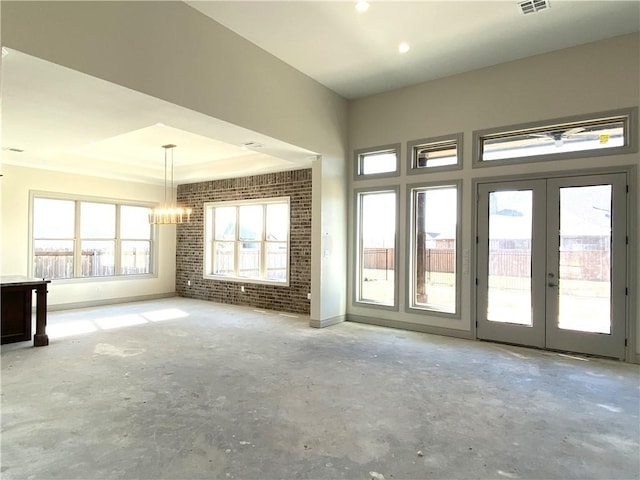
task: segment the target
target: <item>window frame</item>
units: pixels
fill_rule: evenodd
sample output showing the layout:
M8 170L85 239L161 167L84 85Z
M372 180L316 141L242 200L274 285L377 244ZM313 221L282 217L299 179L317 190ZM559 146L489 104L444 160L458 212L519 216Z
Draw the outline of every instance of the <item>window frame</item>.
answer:
M515 165L525 163L536 163L561 160L616 155L634 153L638 152L638 134L637 127L638 107L629 108L547 120L473 131L473 168L481 168L495 166ZM484 139L505 138L524 133L551 129L566 126L574 127L603 120L619 120L625 121L625 142L623 146L608 148L536 155L493 160L482 160L483 144Z
M122 268L121 247L122 242L134 240L147 241L140 239L120 238L120 212L122 206L147 208L152 209L156 204L141 201L82 195L32 190L29 193L29 210L28 231L29 241L27 270L30 276L35 276L34 266L35 260L35 240L48 240L44 238L34 238L34 202L36 198L41 199L61 200L74 202L74 238L66 241L73 241L73 277L52 278L56 283L74 283L98 281L112 281L151 278L158 278L158 237L157 226L150 225L149 247L149 273L127 274L118 273ZM115 218L115 238L105 240L114 241L114 275L82 276L81 264L82 260L82 241L101 241L106 239L88 238L80 237L81 227L81 217L80 212L82 203L98 203L115 205L116 209Z
M367 180L371 179L396 177L400 175L401 143L395 143L393 144L384 145L373 147L354 150L354 180ZM389 152L395 152L395 170L388 172L377 173L371 174L366 174L362 173L362 157L371 154L386 153Z
M223 201L204 202L203 207L203 275L203 279L240 283L266 285L285 287L290 287L291 263L291 196L286 196L265 198ZM215 262L215 215L209 212L217 207L232 207L236 208L235 231L233 240L219 240L234 244L234 275L225 275L213 273ZM239 206L259 205L263 207L262 222L262 232L260 240L240 240ZM288 209L287 241L270 241L266 239L267 231L266 226L267 220L266 209L267 205L278 204L286 204ZM286 281L269 280L263 277L266 273L266 253L268 244L282 244L286 243L287 252L286 265ZM260 272L261 278L242 277L238 276L239 270L239 243L260 243ZM210 239L209 230L209 221L213 222Z
M407 209L406 216L407 235L406 242L407 255L405 283L406 288L405 307L406 313L441 317L458 320L462 318L461 305L462 297L461 292L463 272L462 235L462 199L463 181L459 179L453 179L431 182L422 182L407 185L406 194ZM456 234L455 249L455 312L450 312L426 306L417 306L414 300L415 296L414 272L416 265L416 260L414 256L415 234L415 218L414 191L444 188L456 187L456 213L457 217L455 233Z
M399 311L399 265L400 258L399 254L400 218L400 185L384 185L386 186L353 189L355 228L353 242L354 261L352 265L353 270L352 299L352 305L358 307L364 307L392 311ZM368 301L361 300L360 278L361 276L361 258L362 242L361 238L362 222L360 213L361 207L361 196L365 194L375 194L378 193L394 193L396 197L395 208L394 263L394 300L393 305L389 305Z
M461 170L463 167L463 144L464 136L462 131L454 134L413 140L407 142L407 173L410 175L420 175L438 172ZM418 167L415 154L418 147L427 147L432 145L436 147L440 145L444 146L455 143L457 161L455 164L432 167Z

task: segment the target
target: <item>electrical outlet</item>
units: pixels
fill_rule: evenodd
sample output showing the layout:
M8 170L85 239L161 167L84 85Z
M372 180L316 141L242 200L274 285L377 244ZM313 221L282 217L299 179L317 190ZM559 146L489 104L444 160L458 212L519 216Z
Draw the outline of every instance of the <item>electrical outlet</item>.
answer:
M246 287L242 286L241 285L240 290L243 294L245 292L245 288Z
M187 286L191 286L191 281L189 280L188 279Z
M310 300L311 300L311 293L308 293L307 295L307 299Z

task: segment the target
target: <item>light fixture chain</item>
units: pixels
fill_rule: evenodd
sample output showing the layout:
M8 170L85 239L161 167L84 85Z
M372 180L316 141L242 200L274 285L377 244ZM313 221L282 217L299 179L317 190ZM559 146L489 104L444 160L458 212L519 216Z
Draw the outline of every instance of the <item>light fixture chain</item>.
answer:
M167 192L167 148L165 148L164 163L164 203L165 209L168 205Z
M177 195L174 195L174 149L172 146L171 151L171 187L172 203L178 202L177 201Z

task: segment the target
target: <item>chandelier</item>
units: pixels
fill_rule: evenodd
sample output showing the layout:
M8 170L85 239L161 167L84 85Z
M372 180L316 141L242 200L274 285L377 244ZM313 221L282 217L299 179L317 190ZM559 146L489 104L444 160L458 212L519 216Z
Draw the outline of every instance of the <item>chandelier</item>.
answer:
M164 204L151 210L149 214L149 223L161 225L164 224L174 224L189 223L192 210L191 208L186 208L178 207L173 198L174 178L173 174L174 168L174 160L173 149L177 146L172 144L168 144L161 147L165 149L164 158L165 163L164 170ZM170 173L170 188L169 190L168 183L169 171ZM170 166L168 161L170 155Z

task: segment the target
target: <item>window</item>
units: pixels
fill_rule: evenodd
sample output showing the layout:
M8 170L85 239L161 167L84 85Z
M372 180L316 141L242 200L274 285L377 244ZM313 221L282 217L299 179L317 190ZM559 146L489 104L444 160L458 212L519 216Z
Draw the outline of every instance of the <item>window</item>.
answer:
M409 167L408 171L410 174L423 173L427 170L431 171L450 170L462 168L462 145L463 133L436 138L417 140L408 142Z
M355 178L368 178L397 176L399 173L399 164L398 160L400 147L399 143L394 145L382 146L369 149L359 150L355 151L355 157L356 169Z
M381 306L397 307L397 289L396 274L397 254L396 241L397 219L397 190L387 190L356 192L356 199L358 224L357 243L357 267L355 297L357 302Z
M76 241L75 213L76 201L41 198L33 198L33 221L34 263L34 277L52 279L71 278L75 276L74 272Z
M411 233L410 245L411 257L409 310L425 310L449 314L459 314L459 265L458 244L460 217L459 184L443 185L415 186L409 189L411 214Z
M289 196L255 201L205 203L205 256L204 277L231 280L239 280L260 283L288 284L289 246Z
M510 163L518 162L541 161L601 155L609 155L634 152L637 148L634 127L638 109L625 110L627 111L595 115L579 119L565 119L560 121L539 123L535 125L496 129L474 133L477 152L474 156L478 163L486 165L502 161Z
M120 257L121 261L118 270L120 275L134 275L138 274L151 273L151 251L152 246L150 236L151 229L148 221L149 209L145 207L125 205L120 205Z
M149 208L144 206L128 205L106 201L71 199L35 194L32 201L33 263L33 275L38 278L61 279L139 275L152 273L152 229L148 222Z

